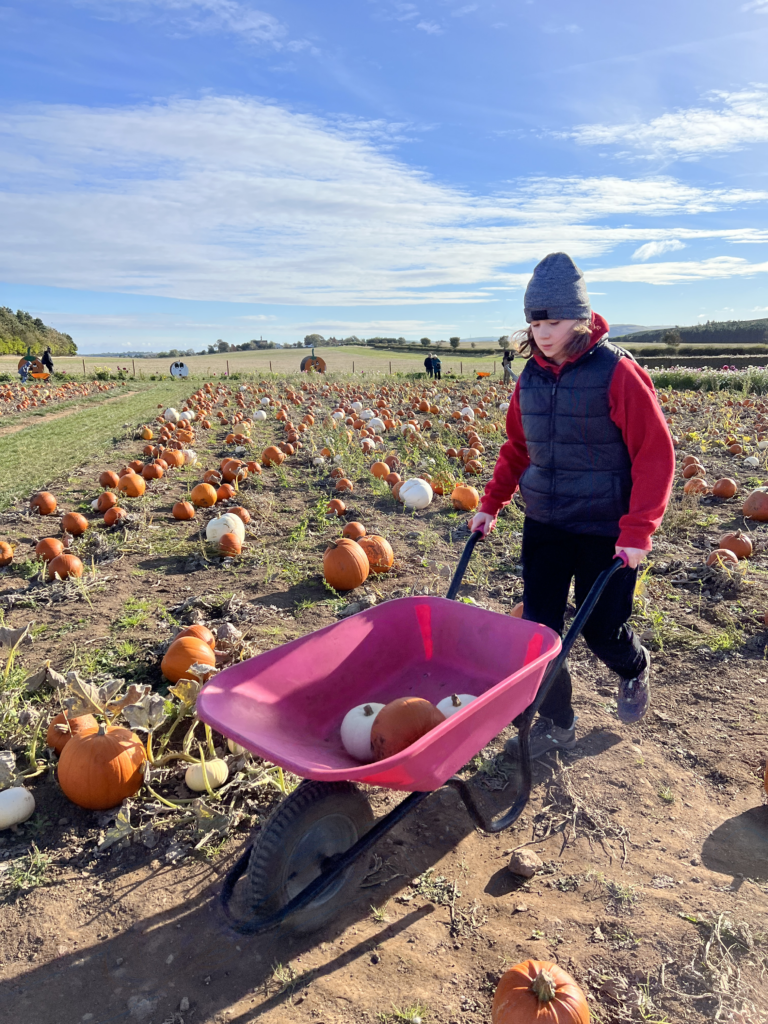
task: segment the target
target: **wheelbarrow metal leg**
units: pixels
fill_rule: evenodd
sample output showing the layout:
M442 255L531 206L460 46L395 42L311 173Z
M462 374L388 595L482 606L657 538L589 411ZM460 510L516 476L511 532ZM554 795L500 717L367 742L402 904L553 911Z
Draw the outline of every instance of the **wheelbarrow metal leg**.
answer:
M230 904L236 883L247 870L252 847L244 851L228 873L222 887L221 898L224 911L230 925L239 932L246 934L258 934L269 930L297 911L305 907L319 896L347 869L352 862L370 850L380 838L394 827L417 805L432 794L428 791L411 793L385 816L377 820L367 833L345 852L337 856L325 870L282 908L265 918L245 920L237 918L231 913Z

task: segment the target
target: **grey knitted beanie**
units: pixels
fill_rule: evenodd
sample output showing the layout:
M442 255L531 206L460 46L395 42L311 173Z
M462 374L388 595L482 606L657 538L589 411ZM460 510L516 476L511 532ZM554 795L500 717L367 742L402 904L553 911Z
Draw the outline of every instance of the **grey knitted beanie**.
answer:
M536 266L526 289L524 300L525 319L529 323L535 320L589 319L591 315L591 308L583 273L566 253L559 252L547 255Z

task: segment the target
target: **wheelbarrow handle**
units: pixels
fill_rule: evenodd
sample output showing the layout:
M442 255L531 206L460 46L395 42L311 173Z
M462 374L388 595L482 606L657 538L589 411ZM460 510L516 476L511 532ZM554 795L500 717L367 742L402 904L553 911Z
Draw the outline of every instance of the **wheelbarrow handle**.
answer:
M455 599L474 548L483 535L482 531L473 531L466 543L446 595L447 599L451 600Z

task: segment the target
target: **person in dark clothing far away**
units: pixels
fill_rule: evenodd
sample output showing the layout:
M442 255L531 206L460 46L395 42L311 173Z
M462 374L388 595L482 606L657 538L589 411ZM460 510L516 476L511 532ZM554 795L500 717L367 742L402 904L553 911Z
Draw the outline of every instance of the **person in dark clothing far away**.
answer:
M516 379L512 369L514 358L514 351L510 349L505 349L502 357L503 381L504 384L509 384L515 379Z
M575 578L575 603L580 606L597 577L622 551L628 565L613 576L582 632L592 652L619 676L617 710L620 721L633 724L643 718L650 701L650 655L629 626L638 566L651 548L651 537L661 522L670 494L674 471L674 453L670 435L649 376L626 351L607 342L608 323L591 309L583 275L566 253L554 253L544 258L536 267L525 294L525 314L529 327L518 334L518 349L527 360L516 385L507 414L507 438L470 528L487 534L495 525L497 515L519 487L526 506L522 543L523 617L562 632L571 579ZM570 674L566 663L547 694L531 733L531 753L536 758L553 749L572 749L577 743ZM517 736L505 748L511 757L520 757Z
M50 347L47 347L41 359L42 363L51 374L54 368Z
M437 355L432 355L432 363L433 375L436 380L441 380L441 361Z
M424 361L424 365L426 370L427 375L429 378L433 377L433 358L431 354L428 354Z

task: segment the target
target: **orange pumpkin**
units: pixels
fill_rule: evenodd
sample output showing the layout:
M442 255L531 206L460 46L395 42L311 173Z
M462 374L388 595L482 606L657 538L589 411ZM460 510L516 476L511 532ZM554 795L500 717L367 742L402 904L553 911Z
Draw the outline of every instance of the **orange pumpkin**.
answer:
M50 515L56 512L57 508L57 503L56 499L50 492L42 491L33 496L30 503L32 508L36 508L40 515Z
M216 504L217 498L217 493L214 487L209 483L202 483L197 485L192 489L191 496L191 500L194 505L198 507L211 507Z
M761 487L752 491L746 499L742 507L742 514L747 518L762 522L768 520L768 487Z
M62 791L74 804L92 810L104 810L117 806L123 800L136 794L143 784L146 753L141 740L127 728L99 726L96 732L72 737L63 750L59 761L58 776Z
M88 714L69 719L64 711L53 718L47 730L46 745L60 754L66 745L74 736L91 734L98 731L98 722L92 715Z
M188 636L196 638L209 646L213 651L216 640L212 632L206 627L201 624L194 624L181 630L174 639L177 640Z
M96 500L96 510L102 513L106 512L110 508L114 507L117 503L117 498L113 492L109 491L105 491L100 494Z
M327 504L327 511L335 515L340 516L344 514L346 510L345 503L339 499L335 498Z
M732 551L738 559L745 559L751 557L753 550L753 545L750 536L739 530L738 531L726 533L720 538L719 545L719 549L728 549Z
M480 499L478 491L472 486L461 484L457 484L454 488L451 494L451 500L454 508L465 511L472 511L478 506Z
M736 481L731 478L721 478L716 481L712 488L712 494L717 497L726 498L732 497L737 493L738 487Z
M226 557L233 557L241 554L241 542L238 535L234 533L226 533L219 538L218 547L221 554Z
M187 673L193 664L200 663L215 668L215 656L208 644L193 636L184 636L173 641L169 647L161 662L161 672L171 683L175 683Z
M380 461L372 464L371 469L372 474L376 477L382 479L386 478L390 471L389 465L386 462Z
M738 564L738 558L732 551L726 548L719 548L712 551L708 557L706 562L707 566L712 567L712 566L723 567L733 566Z
M48 562L62 553L64 549L63 543L58 538L42 538L35 547L35 554L39 557Z
M117 486L119 478L117 473L113 471L105 471L100 474L98 482L104 488L113 488Z
M233 486L228 483L222 483L216 491L217 498L217 502L228 500L234 497L236 492Z
M354 540L358 540L366 536L366 530L363 524L355 521L351 521L345 525L342 531L342 537Z
M368 559L365 553L356 542L343 537L326 549L323 558L323 572L326 582L335 589L341 591L351 590L362 584L367 579L370 569Z
M233 506L228 509L228 513L235 514L247 525L251 520L251 516L247 509L241 506Z
M66 553L62 553L52 559L48 563L48 578L52 580L57 576L63 580L71 576L79 578L83 576L84 568L83 563L77 556Z
M492 1006L492 1024L570 1024L589 1024L590 1016L585 995L574 979L555 963L529 960L509 968L502 976L497 986Z
M368 535L361 538L358 543L365 553L369 563L370 571L376 574L389 572L394 561L394 553L392 547L384 537L376 535Z
M195 509L191 502L183 501L175 503L172 510L173 517L178 520L190 520L194 518L195 514Z
M686 494L706 494L709 490L709 485L706 480L698 476L694 476L685 481L683 489Z
M266 466L279 465L284 461L285 455L277 446L268 446L262 453L261 460L262 464Z
M89 523L83 515L79 513L66 513L62 518L61 524L63 530L75 536L80 536L88 529Z
M393 700L380 710L374 721L371 732L371 744L375 761L395 755L411 745L444 720L445 716L435 706L425 699L414 697L406 697Z
M164 475L164 470L159 460L155 460L154 462L144 465L141 471L141 475L145 480L158 479L162 478Z
M13 559L13 549L8 542L2 541L4 542L0 542L0 567L6 566L12 563Z
M354 488L352 481L343 476L336 479L335 490L342 491L353 492Z
M117 490L129 497L139 497L145 493L146 487L145 480L135 472L129 472L120 477L117 486Z
M121 519L127 516L127 512L123 509L117 506L114 506L106 511L104 515L103 520L106 526L113 526Z

